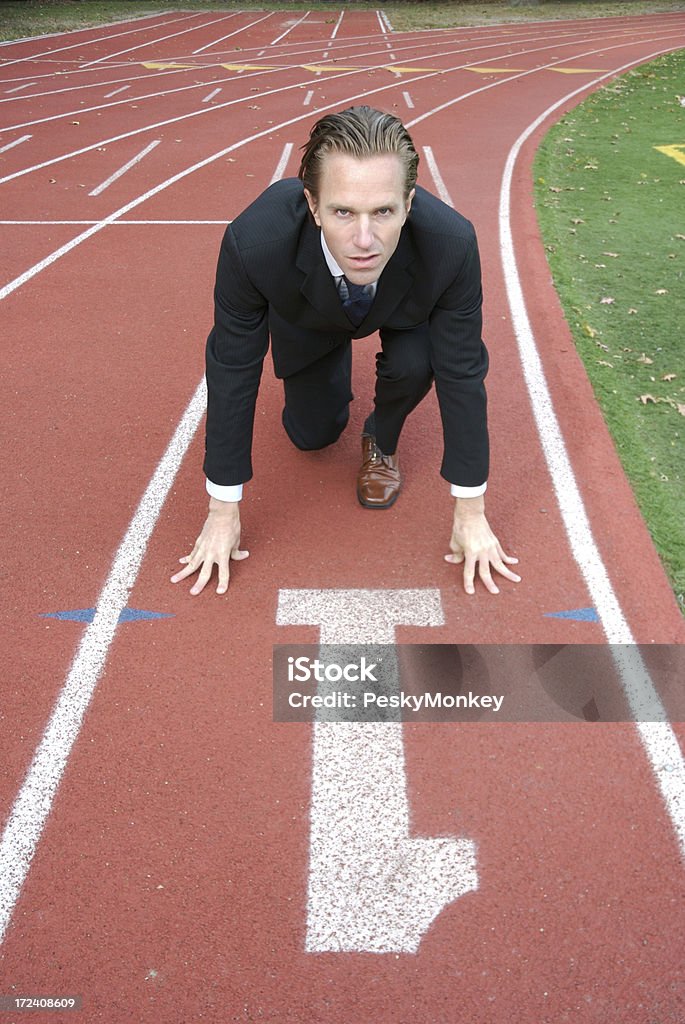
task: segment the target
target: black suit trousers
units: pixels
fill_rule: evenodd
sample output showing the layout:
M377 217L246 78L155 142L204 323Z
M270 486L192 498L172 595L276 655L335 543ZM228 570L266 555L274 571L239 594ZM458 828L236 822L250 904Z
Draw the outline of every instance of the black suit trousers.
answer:
M433 381L428 323L406 330L381 329L381 351L376 354L376 379L373 410L366 420L363 430L374 435L381 451L389 455L395 453L402 428L408 415L428 393ZM302 450L320 449L335 442L348 424L349 406L354 397L351 389L352 345L350 341L337 346L322 357L284 380L285 404L282 417L286 432L295 445Z

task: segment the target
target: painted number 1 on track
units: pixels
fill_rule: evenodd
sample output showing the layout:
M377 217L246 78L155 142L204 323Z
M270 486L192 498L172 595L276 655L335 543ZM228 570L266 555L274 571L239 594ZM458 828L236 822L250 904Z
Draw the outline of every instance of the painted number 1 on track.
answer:
M314 722L306 952L337 952L416 953L424 933L446 905L477 887L474 843L468 839L411 837L402 727L400 722ZM277 625L319 625L321 644L394 644L396 625L437 626L444 623L439 590L284 590L279 593Z

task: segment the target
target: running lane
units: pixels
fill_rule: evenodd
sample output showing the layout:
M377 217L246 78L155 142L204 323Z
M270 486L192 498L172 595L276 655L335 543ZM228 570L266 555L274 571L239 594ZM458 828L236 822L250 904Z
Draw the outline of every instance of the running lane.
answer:
M375 13L332 10L164 16L0 48L0 189L2 212L3 415L9 464L4 505L12 540L4 557L6 650L3 692L0 994L83 995L85 1020L340 1022L670 1022L682 1021L682 727L577 723L570 708L564 722L435 724L361 726L274 724L271 709L271 651L277 643L536 644L683 643L682 621L609 441L552 290L532 210L529 162L547 125L615 72L685 43L685 15L397 34ZM467 600L446 552L452 504L438 473L441 450L434 397L412 415L401 443L405 490L396 507L378 518L358 507L354 494L359 432L372 396L373 338L356 343L352 425L333 450L306 454L291 450L279 427L281 389L267 365L256 419L255 470L242 511L247 561L235 566L228 595L193 598L167 579L199 529L204 512L200 384L216 257L225 224L274 178L296 174L300 143L317 115L362 99L401 115L421 152L420 182L475 221L483 259L493 456L488 512L506 547L520 556L523 583ZM438 646L424 667L401 661L405 676L445 679L459 669ZM607 656L603 682L619 691L628 674ZM576 619L549 616L582 608Z

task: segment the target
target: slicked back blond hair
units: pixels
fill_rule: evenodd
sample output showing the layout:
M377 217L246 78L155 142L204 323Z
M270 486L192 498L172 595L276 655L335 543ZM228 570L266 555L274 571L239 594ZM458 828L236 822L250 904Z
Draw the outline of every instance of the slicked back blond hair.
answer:
M309 140L302 148L303 154L298 175L304 186L313 196L317 198L323 159L328 153L341 153L362 159L377 155L394 154L400 156L404 169L404 192L406 200L416 183L419 157L408 131L397 117L366 106L356 106L339 112L326 115L314 124Z

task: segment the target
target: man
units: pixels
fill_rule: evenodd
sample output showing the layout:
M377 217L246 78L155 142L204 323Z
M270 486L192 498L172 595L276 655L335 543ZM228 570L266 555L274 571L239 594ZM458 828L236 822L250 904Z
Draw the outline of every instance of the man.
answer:
M186 566L171 578L175 583L200 570L190 594L200 593L218 565L218 594L227 591L230 561L248 557L239 547L241 486L252 477L251 450L255 403L270 336L274 367L284 384L283 426L294 444L302 450L320 449L338 440L349 416L352 340L380 332L374 407L364 424L357 496L362 507L385 510L399 497L401 482L397 445L404 420L436 382L445 444L441 471L456 498L448 562L464 562L464 589L473 594L475 569L489 591L498 593L490 569L515 582L520 579L507 566L518 561L506 554L489 527L483 508L489 462L485 387L487 353L481 338L481 277L476 237L469 222L416 184L418 153L399 119L365 106L322 117L313 127L297 178L272 184L225 232L217 270L214 326L207 343L208 398L205 469L210 497L208 517L191 553L179 560Z

